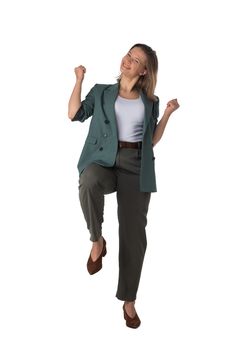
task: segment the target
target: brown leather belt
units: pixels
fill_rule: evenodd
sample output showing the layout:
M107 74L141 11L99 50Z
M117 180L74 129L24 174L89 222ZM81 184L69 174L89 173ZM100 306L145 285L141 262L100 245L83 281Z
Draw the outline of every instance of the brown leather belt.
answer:
M141 149L142 147L142 142L133 142L119 141L118 144L119 148L126 148Z

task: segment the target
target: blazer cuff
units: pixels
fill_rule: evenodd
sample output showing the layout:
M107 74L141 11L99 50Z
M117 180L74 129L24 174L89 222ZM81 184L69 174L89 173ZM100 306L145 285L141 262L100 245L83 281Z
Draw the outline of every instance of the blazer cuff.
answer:
M85 111L82 103L81 106L77 112L76 113L74 117L73 119L72 117L72 121L78 121L83 122L85 119Z

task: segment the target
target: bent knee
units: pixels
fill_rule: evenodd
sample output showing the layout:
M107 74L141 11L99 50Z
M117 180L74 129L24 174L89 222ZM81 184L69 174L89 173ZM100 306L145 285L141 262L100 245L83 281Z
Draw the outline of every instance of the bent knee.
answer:
M97 164L91 164L84 170L80 177L80 186L83 187L90 189L94 188L99 185L99 181L100 182L98 169L99 165Z

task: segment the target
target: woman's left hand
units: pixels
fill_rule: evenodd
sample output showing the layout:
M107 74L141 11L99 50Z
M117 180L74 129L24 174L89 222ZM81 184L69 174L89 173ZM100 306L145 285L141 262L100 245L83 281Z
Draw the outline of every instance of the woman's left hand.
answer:
M178 99L172 99L174 100L170 100L167 104L167 106L164 113L165 114L170 116L173 112L179 108L180 106L177 100Z

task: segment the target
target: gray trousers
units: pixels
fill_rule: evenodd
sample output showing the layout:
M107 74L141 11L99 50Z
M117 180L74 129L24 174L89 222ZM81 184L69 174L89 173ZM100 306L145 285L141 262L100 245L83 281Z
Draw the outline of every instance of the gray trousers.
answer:
M140 155L138 149L121 148L118 152L114 167L106 167L96 164L92 164L87 167L80 176L79 183L79 192L80 202L90 235L91 242L97 241L102 234L102 228L104 208L104 195L116 192L117 194L119 231L119 277L116 297L121 300L128 301L133 301L136 299L147 242L145 229L147 222L147 215L150 198L151 193L140 192L139 187L140 159Z

